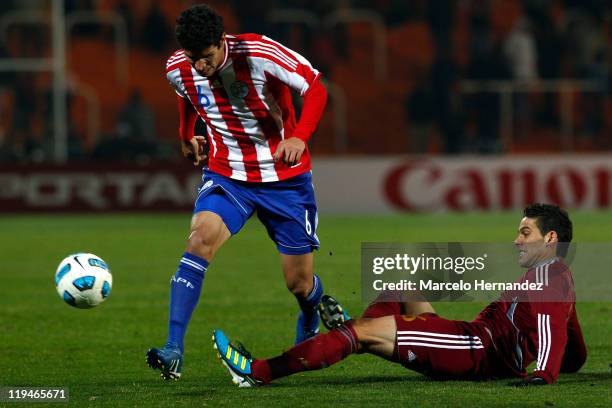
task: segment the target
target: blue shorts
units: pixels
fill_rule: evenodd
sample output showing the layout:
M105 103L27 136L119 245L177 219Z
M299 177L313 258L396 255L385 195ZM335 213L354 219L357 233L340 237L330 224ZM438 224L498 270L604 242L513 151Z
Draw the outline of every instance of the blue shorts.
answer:
M309 253L319 248L319 241L316 233L318 218L311 173L309 172L279 182L257 183L239 181L218 174L205 169L202 179L203 183L199 189L195 204L194 214L203 211L210 211L219 215L233 236L238 233L255 211L260 220L266 228L269 236L276 244L280 253L291 255L299 255Z

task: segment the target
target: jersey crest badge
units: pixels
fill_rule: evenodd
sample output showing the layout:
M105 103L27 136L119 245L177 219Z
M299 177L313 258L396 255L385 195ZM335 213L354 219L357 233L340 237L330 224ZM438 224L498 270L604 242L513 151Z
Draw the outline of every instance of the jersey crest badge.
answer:
M243 98L247 96L248 94L248 87L244 82L240 81L234 81L230 86L230 91L233 96L239 98Z

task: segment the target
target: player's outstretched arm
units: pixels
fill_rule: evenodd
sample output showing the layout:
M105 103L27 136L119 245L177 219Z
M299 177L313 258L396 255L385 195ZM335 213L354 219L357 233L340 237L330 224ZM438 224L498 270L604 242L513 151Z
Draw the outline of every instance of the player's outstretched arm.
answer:
M538 321L537 354L536 367L533 372L532 376L544 379L546 383L550 384L556 381L561 368L561 365L567 342L567 320L570 314L572 305L567 302L538 302L532 303L532 307Z
M566 345L561 365L561 373L575 373L583 366L586 361L587 355L587 350L582 331L578 319L574 304L574 306L567 323L567 335L568 339Z

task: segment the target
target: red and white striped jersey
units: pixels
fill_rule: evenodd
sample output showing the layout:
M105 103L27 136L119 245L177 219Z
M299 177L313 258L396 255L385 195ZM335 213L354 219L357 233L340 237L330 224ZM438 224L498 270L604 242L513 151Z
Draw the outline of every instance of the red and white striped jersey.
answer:
M564 365L571 365L572 359L586 358L586 350L575 309L575 297L572 274L567 265L559 258L541 264L528 270L517 282L527 281L542 285L542 290L526 291L518 293L510 291L504 292L499 300L488 305L474 321L485 323L490 329L498 354L511 370L518 375L526 375L525 369L534 360L536 364L533 375L544 378L548 384L554 382Z
M182 50L175 52L168 60L166 66L167 78L179 96L188 99L207 126L210 147L209 162L210 170L233 179L251 182L269 182L287 179L310 170L310 157L307 147L297 165L291 166L280 161L276 164L272 158L280 141L291 136L296 125L295 115L290 89L297 91L302 97L320 74L303 56L264 36L255 34L225 35L225 61L211 78L202 76L188 63Z

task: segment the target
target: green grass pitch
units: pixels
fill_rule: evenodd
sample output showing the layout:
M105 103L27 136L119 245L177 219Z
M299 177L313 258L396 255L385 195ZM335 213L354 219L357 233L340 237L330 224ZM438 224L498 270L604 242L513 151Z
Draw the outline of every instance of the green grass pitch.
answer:
M177 382L165 382L145 364L144 354L149 347L163 344L166 334L169 278L174 273L188 233L189 215L154 215L52 216L0 216L0 386L67 386L70 390L70 406L209 406L213 407L260 406L389 406L422 407L466 406L569 407L612 406L612 303L581 303L577 306L589 350L588 361L579 374L561 375L557 385L532 389L517 389L506 386L507 381L472 382L435 382L386 361L367 355L352 356L329 369L300 374L257 389L237 389L211 348L211 331L219 326L233 339L240 340L257 356L274 356L293 342L297 304L285 288L276 251L256 219L222 249L208 271L200 303L187 333L183 378ZM318 233L323 246L316 256L316 271L322 276L325 287L355 313L364 309L360 299L360 242L480 241L497 242L513 240L520 213L441 215L415 215L384 217L321 217ZM110 298L99 308L79 311L64 304L55 291L52 277L58 262L67 254L79 251L92 252L104 258L113 270L114 284ZM577 242L610 242L609 213L573 213ZM471 319L483 304L443 303L435 305L439 313L449 318Z

